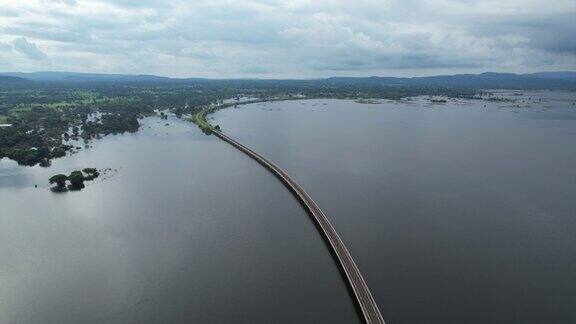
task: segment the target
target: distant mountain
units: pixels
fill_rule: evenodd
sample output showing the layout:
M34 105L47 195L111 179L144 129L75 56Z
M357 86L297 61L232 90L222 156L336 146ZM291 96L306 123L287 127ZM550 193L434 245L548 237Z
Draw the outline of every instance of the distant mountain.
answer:
M151 75L138 75L116 74L81 73L69 72L57 72L47 71L45 72L40 72L24 73L20 72L0 73L0 76L11 76L35 81L52 82L58 81L61 82L106 82L114 81L121 82L153 82L170 80L170 78Z
M420 77L334 77L325 79L301 80L234 79L172 78L150 75L105 74L64 72L42 72L24 73L18 72L0 73L0 76L43 82L73 82L156 83L170 82L177 83L203 83L208 82L216 84L237 83L250 83L259 84L263 86L268 85L283 86L294 82L299 83L323 85L347 85L380 86L408 85L423 86L455 86L477 88L542 89L576 89L576 72L544 72L525 74L501 73L488 72L479 74L463 74Z
M18 77L12 76L8 76L0 75L0 85L10 85L14 84L15 85L20 84L24 84L30 82L30 80L25 79Z
M532 76L540 78L553 79L559 79L576 81L576 72L570 72L565 71L561 72L543 72L528 74L524 74L527 76Z
M463 74L405 78L383 77L349 78L351 77L331 78L327 79L328 82L374 85L402 85L457 86L483 88L500 88L545 89L576 89L576 72L544 72L528 74L498 73L489 72L479 74Z

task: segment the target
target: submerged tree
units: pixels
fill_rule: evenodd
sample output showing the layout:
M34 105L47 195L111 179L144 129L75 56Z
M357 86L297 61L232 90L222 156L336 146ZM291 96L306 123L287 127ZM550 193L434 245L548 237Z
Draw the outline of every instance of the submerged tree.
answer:
M85 187L84 186L84 180L85 180L84 176L81 171L74 171L68 176L68 180L70 181L70 189L73 190L80 190Z
M68 179L68 178L66 175L62 174L58 174L53 176L49 179L49 183L52 184L56 184L56 187L52 188L57 191L61 191L65 190L65 184Z
M98 177L99 175L99 171L95 168L85 168L81 171L86 174L88 175L83 178L86 180L92 180Z

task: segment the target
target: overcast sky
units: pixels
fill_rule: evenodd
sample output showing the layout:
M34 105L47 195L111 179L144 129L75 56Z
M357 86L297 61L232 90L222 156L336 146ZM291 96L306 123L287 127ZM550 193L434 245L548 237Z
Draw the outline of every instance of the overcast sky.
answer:
M342 0L187 0L0 0L0 71L61 71L148 74L182 77L276 77L280 78L342 76L403 76L492 71L521 73L548 70L576 70L576 0Z

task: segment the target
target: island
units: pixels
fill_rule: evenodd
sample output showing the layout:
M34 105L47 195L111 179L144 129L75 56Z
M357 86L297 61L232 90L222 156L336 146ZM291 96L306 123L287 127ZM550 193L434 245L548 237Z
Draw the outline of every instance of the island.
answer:
M61 174L57 174L52 176L48 180L50 184L55 185L50 189L54 192L64 192L69 190L74 191L79 191L85 187L84 182L87 181L91 181L97 178L101 173L95 168L83 168L85 169L72 171L69 175ZM66 186L66 181L70 183Z

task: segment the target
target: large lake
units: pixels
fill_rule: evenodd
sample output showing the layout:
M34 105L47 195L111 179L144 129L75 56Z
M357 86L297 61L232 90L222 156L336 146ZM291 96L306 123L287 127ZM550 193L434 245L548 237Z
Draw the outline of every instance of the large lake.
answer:
M430 104L425 98L367 104L336 100L308 100L252 104L218 111L213 118L225 132L279 164L300 183L323 209L350 248L388 323L576 323L576 176L576 97L575 93L525 92L520 103L451 100L444 104ZM5 159L0 161L0 323L319 323L352 323L360 321L336 266L311 220L280 182L258 164L213 136L204 136L195 126L172 117L166 122L154 117L142 120L142 130L135 134L108 136L76 154L53 161L51 168L21 167ZM53 175L86 167L114 169L79 192L51 193L46 180Z
M506 92L498 96L519 99L517 103L454 100L444 104L431 104L422 98L400 103L386 100L380 104L359 104L352 101L322 100L291 102L262 103L218 112L214 120L228 134L279 164L306 189L328 216L349 247L379 304L384 317L389 323L576 323L576 110L574 93L528 92L521 96Z
M357 322L358 318L346 287L330 255L309 218L292 196L268 171L214 136L207 137L193 124L170 117L167 125L158 118L145 118L141 132L134 134L110 136L93 143L94 147L71 156L55 160L49 169L19 167L7 160L0 161L0 324L123 323L280 323ZM88 166L117 169L91 183L81 192L51 193L46 180L55 173L66 173Z

